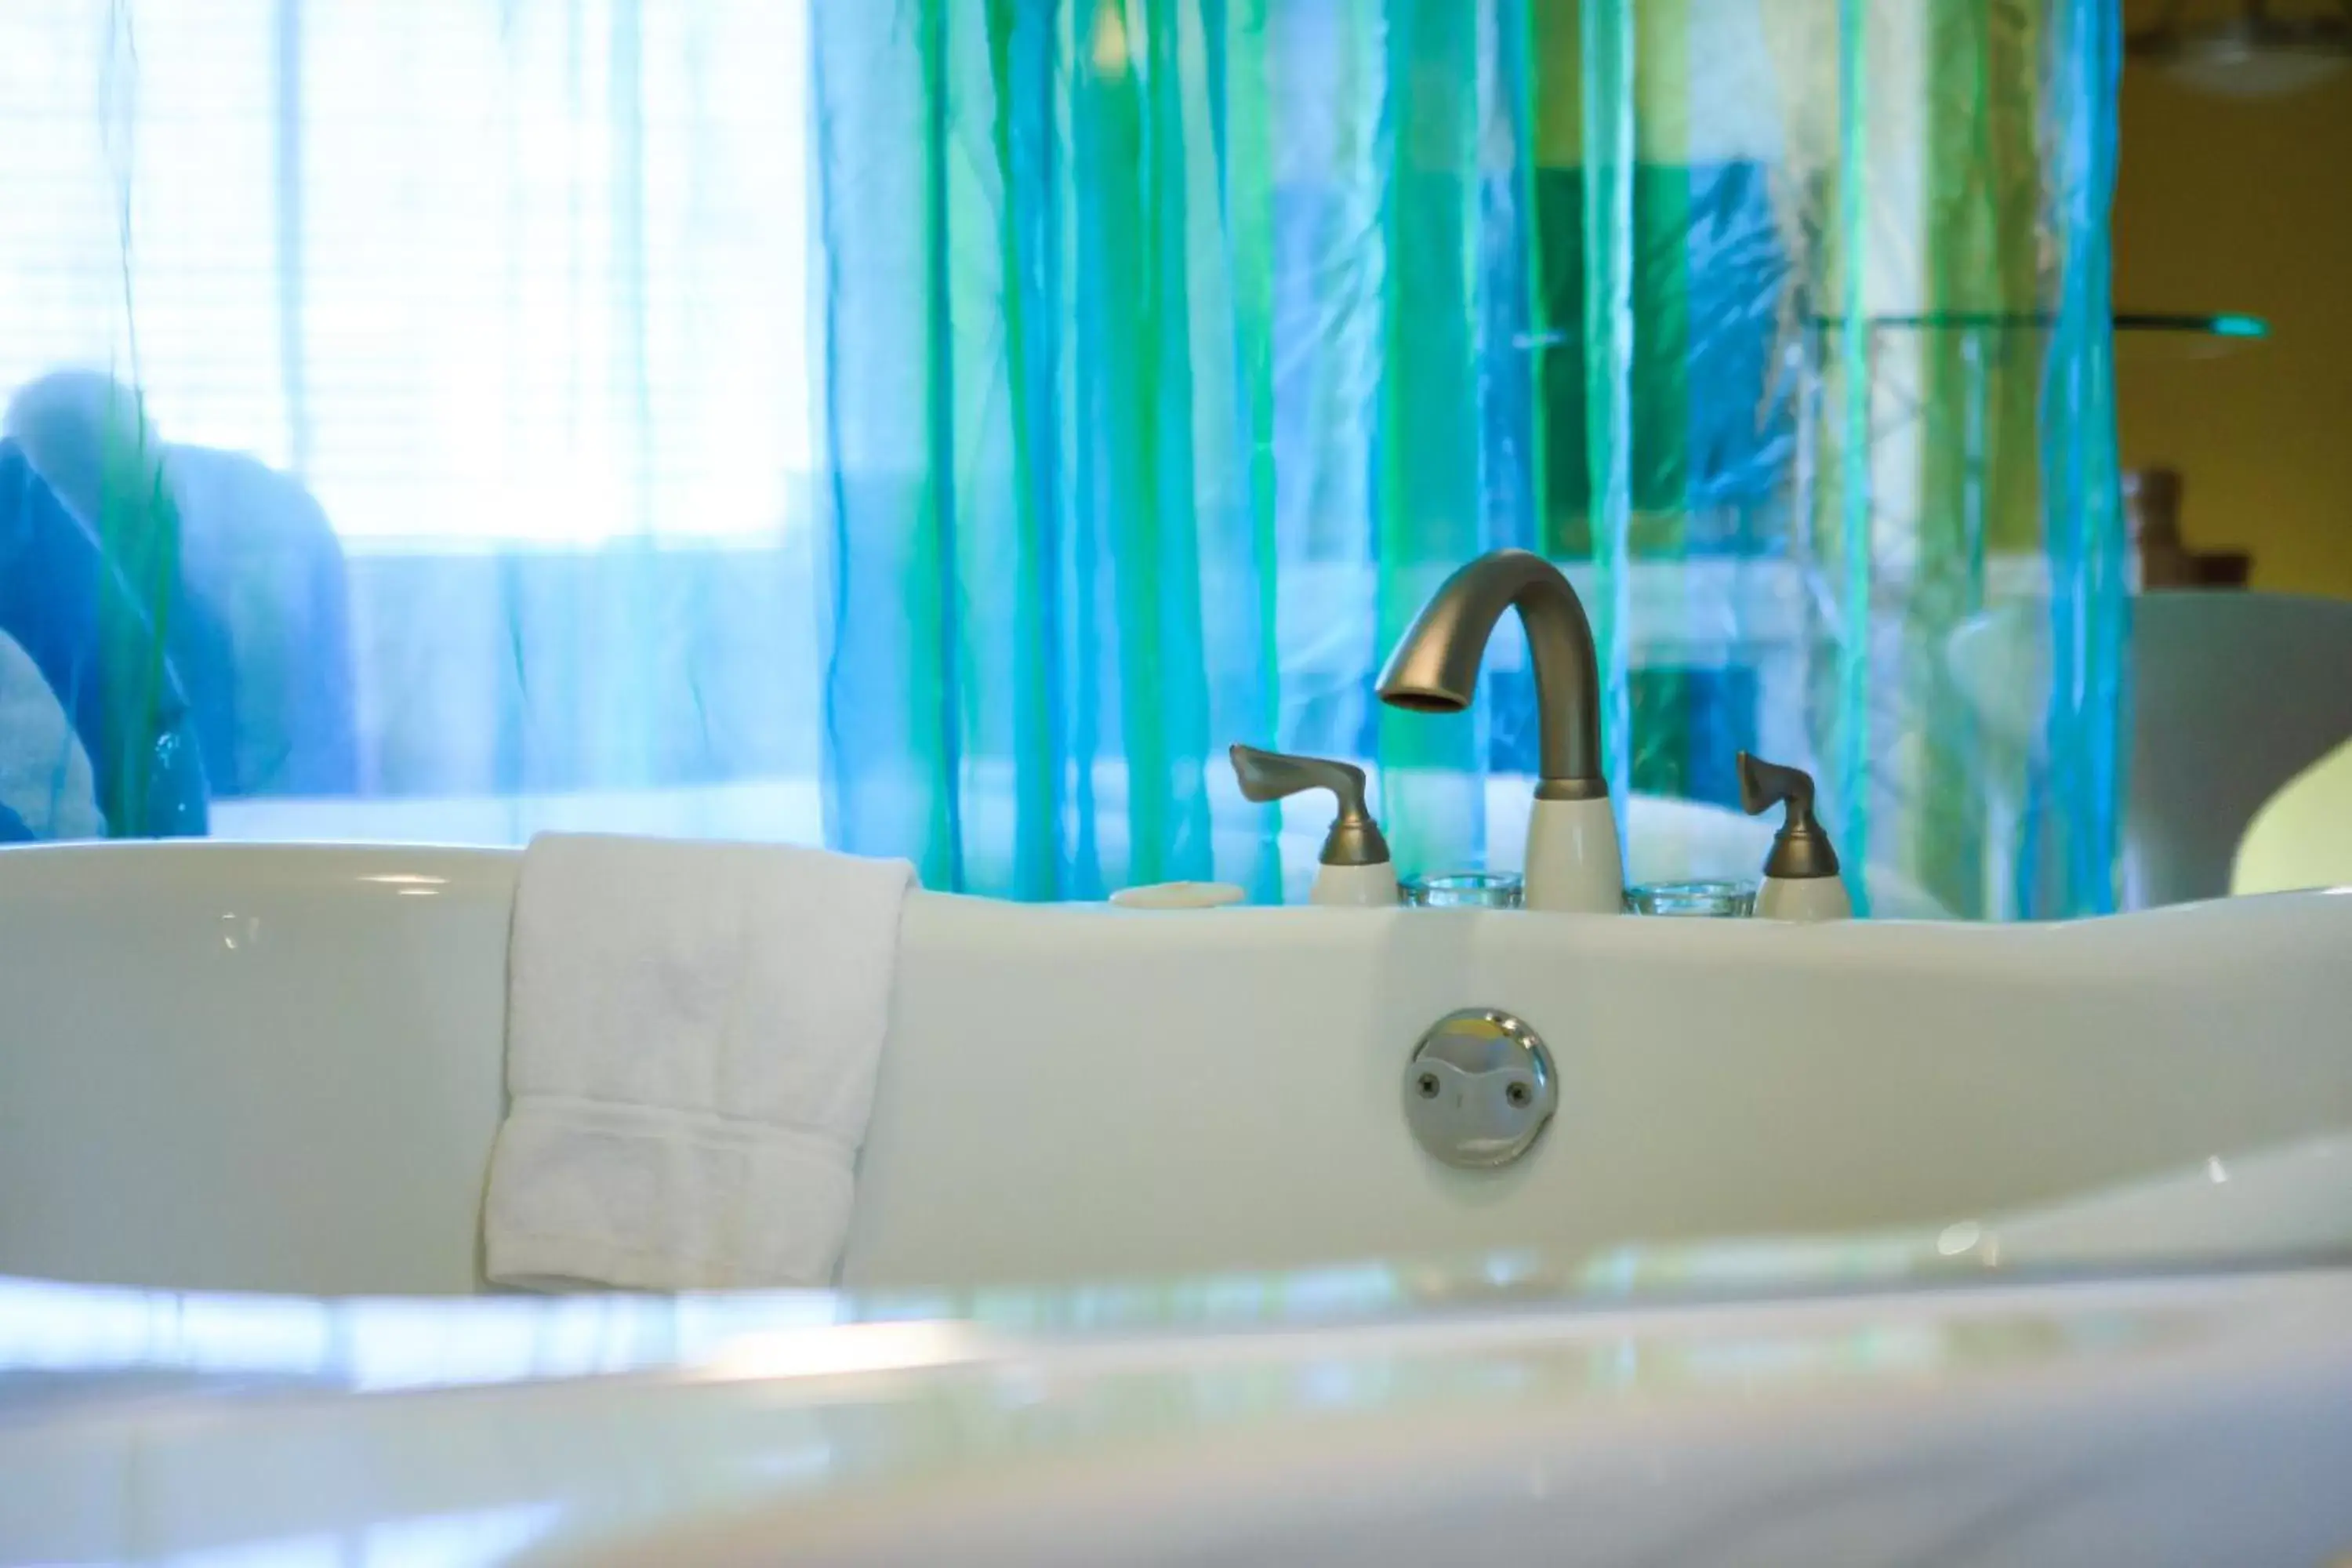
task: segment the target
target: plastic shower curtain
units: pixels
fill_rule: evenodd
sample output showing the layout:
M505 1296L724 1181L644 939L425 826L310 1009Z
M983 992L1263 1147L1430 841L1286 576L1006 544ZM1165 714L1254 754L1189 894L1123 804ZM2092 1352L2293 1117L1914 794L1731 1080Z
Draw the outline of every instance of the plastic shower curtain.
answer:
M1737 751L1811 768L1858 898L1877 912L1998 917L2095 911L2115 899L2126 585L2114 461L2105 216L2115 156L2116 0L15 0L0 9L0 97L14 122L0 256L0 837L155 834L514 842L547 826L814 840L916 858L929 886L1036 899L1092 898L1127 883L1209 876L1295 899L1311 875L1327 803L1244 804L1223 758L1235 740L1363 762L1404 872L1516 864L1537 745L1524 644L1507 625L1470 712L1445 718L1383 709L1370 689L1379 663L1438 580L1484 549L1538 549L1576 581L1603 646L1606 748L1633 879L1755 873L1770 829L1736 808ZM1987 682L1972 634L1997 611L2035 626L2035 653Z
M1382 710L1370 696L1377 663L1442 574L1485 548L1537 547L1570 570L1603 644L1607 745L1635 874L1733 870L1731 753L1744 747L1814 770L1858 894L1893 910L2045 915L2109 907L2116 838L2124 580L2111 422L2105 213L2114 160L2116 14L2105 0L843 0L816 8L823 363L818 399L829 831L849 847L914 853L929 883L1034 898L1092 897L1127 881L1222 876L1269 898L1309 869L1321 807L1276 814L1239 801L1221 756L1233 739L1370 761L1403 870L1512 862L1534 734L1522 649L1500 636L1475 711L1451 720ZM2053 634L2039 744L1999 746L1949 676L1948 644L1973 615L2005 596L2044 605Z

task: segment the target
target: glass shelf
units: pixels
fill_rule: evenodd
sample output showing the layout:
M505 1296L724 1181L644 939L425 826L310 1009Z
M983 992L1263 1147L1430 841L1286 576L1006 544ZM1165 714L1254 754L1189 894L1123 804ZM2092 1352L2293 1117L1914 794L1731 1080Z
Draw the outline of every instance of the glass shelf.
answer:
M2208 360L2221 357L2267 339L2270 326L2263 318L2241 313L2208 313L2116 311L2112 318L2119 358L2131 362ZM1874 314L1863 318L1869 331L2047 331L2056 323L2054 312L1948 312ZM1841 317L1822 315L1811 317L1811 326L1826 334L1844 325Z

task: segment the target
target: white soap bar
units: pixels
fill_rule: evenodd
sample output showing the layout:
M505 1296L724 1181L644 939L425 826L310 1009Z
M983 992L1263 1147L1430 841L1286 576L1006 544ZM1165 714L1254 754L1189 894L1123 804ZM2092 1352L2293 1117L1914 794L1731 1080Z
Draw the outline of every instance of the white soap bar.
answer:
M1109 903L1121 908L1147 910L1180 910L1213 908L1241 903L1247 894L1241 886L1219 882L1192 881L1175 881L1126 888L1110 894Z

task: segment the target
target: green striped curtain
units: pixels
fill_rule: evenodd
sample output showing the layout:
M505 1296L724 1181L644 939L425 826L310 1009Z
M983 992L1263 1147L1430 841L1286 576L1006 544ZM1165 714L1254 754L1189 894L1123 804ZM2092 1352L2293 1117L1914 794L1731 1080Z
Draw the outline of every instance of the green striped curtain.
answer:
M2106 330L2105 210L2114 156L2114 0L824 0L814 37L827 831L846 847L914 855L929 884L1035 898L1094 897L1123 883L1218 876L1275 899L1308 876L1323 813L1243 804L1222 761L1232 740L1357 758L1377 769L1381 808L1405 871L1513 863L1535 731L1522 648L1500 636L1474 710L1445 719L1381 709L1370 696L1377 663L1441 576L1483 549L1537 547L1567 567L1589 603L1608 685L1603 732L1634 870L1752 872L1728 769L1743 746L1815 771L1858 896L1885 909L1970 915L2095 910L2112 900L2123 603ZM2036 743L2000 755L1949 673L1952 639L2004 593L2031 598L2055 647Z

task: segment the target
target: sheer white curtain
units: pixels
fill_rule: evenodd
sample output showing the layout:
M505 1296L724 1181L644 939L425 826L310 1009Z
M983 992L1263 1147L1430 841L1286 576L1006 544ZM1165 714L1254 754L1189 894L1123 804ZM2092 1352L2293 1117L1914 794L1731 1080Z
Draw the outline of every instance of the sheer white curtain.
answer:
M217 598L236 691L253 660L283 666L311 657L263 558L298 547L265 519L264 485L218 483L220 453L292 482L317 503L347 574L355 792L329 803L262 796L215 807L215 830L508 838L593 805L645 826L813 835L814 637L796 495L809 459L806 6L761 0L13 0L0 16L0 399L65 370L97 371L140 395L185 529L193 592ZM17 723L0 743L54 759Z

